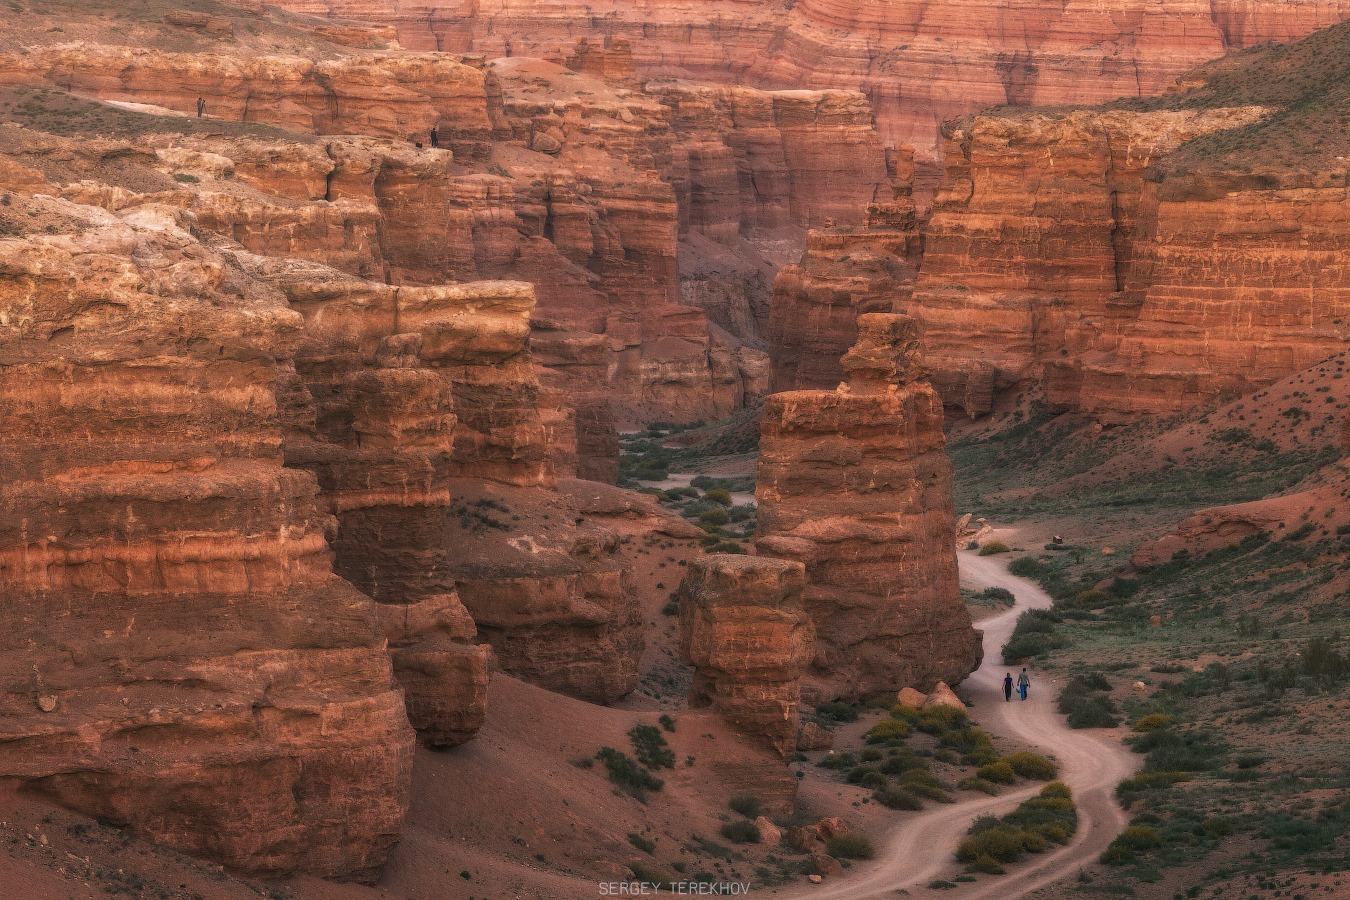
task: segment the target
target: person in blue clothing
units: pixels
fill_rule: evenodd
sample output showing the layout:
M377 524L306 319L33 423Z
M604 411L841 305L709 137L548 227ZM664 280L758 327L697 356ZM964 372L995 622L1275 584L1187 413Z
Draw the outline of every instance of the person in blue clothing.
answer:
M1003 683L1005 698L1005 702L1010 702L1013 691L1014 681L1011 673L1006 673Z
M1027 697L1029 685L1029 677L1026 669L1024 666L1017 680L1017 684L1021 700L1025 701Z

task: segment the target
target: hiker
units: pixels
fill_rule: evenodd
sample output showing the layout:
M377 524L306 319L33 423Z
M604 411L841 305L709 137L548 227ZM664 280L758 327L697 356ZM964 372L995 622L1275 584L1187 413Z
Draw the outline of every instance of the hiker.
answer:
M431 148L439 148L439 133L437 128L433 126L430 131L430 144Z
M1011 673L1007 673L1003 682L1003 685L1005 697L1005 702L1010 702L1013 691L1014 681Z
M203 117L206 104L203 98L199 97L196 102L197 116L199 119Z
M1026 701L1029 685L1029 677L1026 669L1024 666L1017 680L1020 697L1022 701Z

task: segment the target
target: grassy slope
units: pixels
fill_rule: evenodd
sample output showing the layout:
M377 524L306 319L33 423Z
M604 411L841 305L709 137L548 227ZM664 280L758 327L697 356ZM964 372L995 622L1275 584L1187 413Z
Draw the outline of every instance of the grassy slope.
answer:
M1267 874L1322 873L1350 868L1350 760L1344 750L1349 678L1311 672L1307 662L1312 638L1329 639L1334 653L1348 655L1350 629L1350 502L1341 441L1350 395L1346 358L1340 357L1248 397L1175 419L1102 432L1084 421L1040 413L1032 402L997 423L954 433L951 447L958 473L958 505L978 515L1063 531L1070 545L1033 553L1017 566L1038 578L1057 599L1055 618L1039 666L1065 675L1098 673L1108 680L1115 707L1132 722L1149 713L1164 713L1174 724L1142 740L1149 770L1184 772L1131 786L1125 795L1140 827L1137 850L1123 848L1072 890L1152 897L1225 896L1235 876L1258 879L1242 885L1243 896L1272 896L1279 883ZM1148 571L1127 567L1125 553L1104 557L1098 547L1109 542L1124 550L1161 536L1197 509L1247 501L1273 494L1285 496L1286 526L1206 555L1184 553Z

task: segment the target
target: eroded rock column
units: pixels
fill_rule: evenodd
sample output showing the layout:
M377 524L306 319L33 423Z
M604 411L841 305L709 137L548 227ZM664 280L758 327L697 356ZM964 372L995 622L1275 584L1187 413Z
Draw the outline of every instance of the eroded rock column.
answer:
M819 698L869 696L912 686L927 689L939 680L956 683L975 668L980 658L979 637L960 598L953 540L954 514L951 465L944 451L942 403L923 372L915 322L903 316L876 312L858 317L858 343L842 358L847 381L836 390L795 391L771 395L765 405L756 493L759 506L759 554L802 562L808 580L802 599L816 630L816 648L808 684Z
M801 602L806 573L800 562L730 555L714 555L693 559L680 589L680 616L681 658L696 669L689 697L691 708L712 707L743 732L761 737L783 756L794 748L800 723L801 676L811 657L813 629Z

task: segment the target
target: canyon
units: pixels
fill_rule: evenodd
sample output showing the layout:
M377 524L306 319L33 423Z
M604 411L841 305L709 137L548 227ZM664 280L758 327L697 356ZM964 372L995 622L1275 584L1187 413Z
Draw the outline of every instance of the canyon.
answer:
M957 583L955 479L946 431L1043 412L1097 431L1186 415L1299 378L1350 340L1346 142L1339 134L1350 2L1023 5L606 1L590 7L505 0L150 2L117 12L61 0L14 3L0 20L0 610L1 781L15 790L248 876L376 881L411 895L467 857L493 874L464 888L562 897L599 878L640 876L648 842L672 862L722 827L727 797L749 790L780 818L799 807L800 751L828 749L830 721L810 711L960 683L985 651ZM1340 483L1332 474L1295 498L1207 507L1132 553L1139 571L1334 508ZM619 459L621 446L732 448L718 464L754 468L754 509L732 498L749 487L644 486ZM671 747L661 803L624 787L605 753L654 733ZM679 505L689 499L749 522L741 533ZM823 851L812 863L847 877Z
M547 57L570 52L578 40L627 42L632 48L635 69L643 78L668 77L769 89L860 90L867 95L887 147L913 146L924 163L941 162L942 123L987 107L1097 103L1122 97L1158 95L1189 70L1230 50L1295 39L1343 20L1350 12L1345 0L1302 0L1294 4L1265 0L1189 0L1165 5L1134 0L1108 5L1071 0L1058 6L973 0L937 6L924 2L804 0L788 3L700 0L674 4L644 0L536 3L525 0L417 0L392 4L366 0L284 0L278 5L297 12L379 22L392 28L409 49L502 56Z

